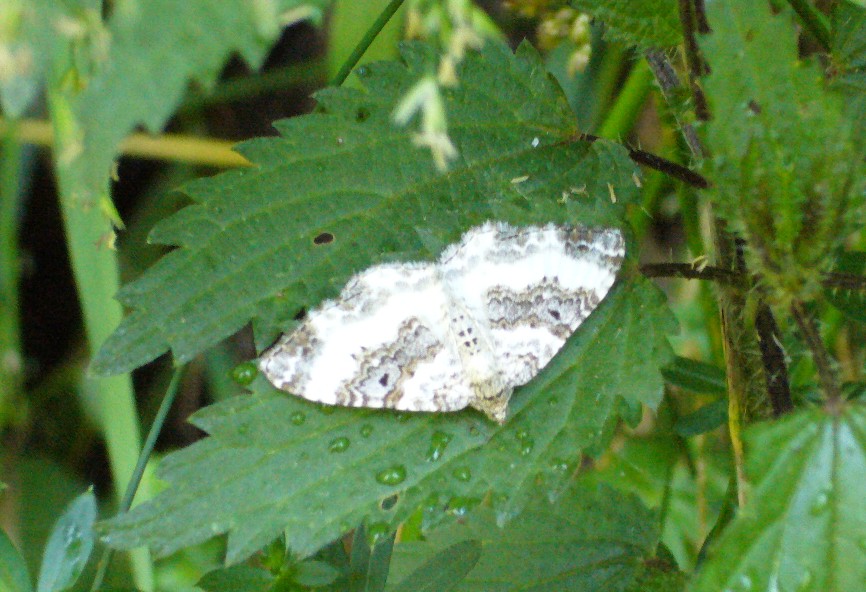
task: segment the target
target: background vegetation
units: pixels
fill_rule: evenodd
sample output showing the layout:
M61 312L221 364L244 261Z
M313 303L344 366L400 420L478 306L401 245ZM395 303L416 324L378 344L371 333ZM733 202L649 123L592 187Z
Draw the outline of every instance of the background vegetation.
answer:
M0 6L0 423L3 490L0 499L0 590L125 589L151 590L693 590L866 590L866 412L863 401L866 241L863 234L866 10L862 2L603 0L483 2L422 0L361 2L12 0ZM359 270L386 260L430 260L467 229L490 218L518 224L576 222L621 227L627 235L628 257L611 293L537 379L515 393L506 425L496 426L474 411L437 415L326 408L274 391L247 361Z

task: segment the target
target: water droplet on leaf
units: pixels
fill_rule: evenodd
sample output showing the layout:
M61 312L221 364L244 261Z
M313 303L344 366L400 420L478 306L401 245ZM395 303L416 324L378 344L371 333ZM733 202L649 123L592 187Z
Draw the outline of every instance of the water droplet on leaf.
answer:
M401 483L406 479L407 471L403 465L395 465L376 474L376 481L384 485L397 485Z
M370 424L366 424L361 427L360 432L361 436L366 438L370 436L373 432L373 428Z
M479 504L479 500L475 498L460 496L455 496L449 500L447 507L447 511L452 514L458 516L464 516L474 507Z
M372 546L380 539L390 533L390 528L388 524L384 522L377 522L367 526L367 535L368 543Z
M301 425L306 421L306 416L303 412L297 411L290 414L290 419L291 423L297 426Z
M258 374L257 366L253 362L247 361L235 366L231 371L230 375L232 380L236 383L242 386L249 386Z
M550 460L550 467L554 472L561 473L567 472L569 467L567 462L563 459L556 457Z
M451 440L451 436L449 434L439 431L435 431L431 437L431 442L427 454L427 460L431 462L439 460L444 453L447 446Z
M810 509L810 513L814 515L820 514L827 509L829 500L829 495L825 492L820 492L816 497Z
M455 479L461 481L466 482L470 481L472 476L469 467L460 467L455 469L452 473Z
M350 447L350 442L349 438L345 437L338 437L331 441L328 447L329 451L333 453L338 453L346 451Z

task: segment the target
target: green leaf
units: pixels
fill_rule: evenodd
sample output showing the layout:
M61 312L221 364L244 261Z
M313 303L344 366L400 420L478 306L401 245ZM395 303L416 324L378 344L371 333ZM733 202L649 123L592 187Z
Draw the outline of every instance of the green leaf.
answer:
M372 532L372 538L368 536L366 525L361 525L355 532L353 540L349 569L349 577L347 592L381 592L385 589L394 541L393 536L386 536L382 533Z
M0 590L11 592L32 592L32 587L26 565L21 555L3 530L0 528Z
M604 22L609 29L608 33L611 37L628 45L634 45L643 49L655 47L673 47L682 43L682 35L676 0L570 0L570 5Z
M746 471L751 483L749 502L713 546L690 591L695 592L748 589L835 592L861 590L866 579L866 517L862 508L866 495L866 406L850 405L840 410L819 409L797 412L780 421L757 425L747 432Z
M853 86L862 92L866 87L866 9L845 0L835 3L832 20L833 32L831 52L839 78L843 83Z
M333 583L340 577L341 572L326 562L313 560L309 560L297 564L293 579L296 583L310 587L322 587Z
M266 570L246 565L237 565L208 572L196 583L196 587L208 592L222 592L226 591L237 592L263 592L268 589L274 579L271 573Z
M254 319L258 344L266 344L302 310L336 294L353 273L384 260L432 259L470 227L492 218L515 223L581 221L588 224L620 225L624 206L637 201L633 166L622 147L606 142L577 142L578 128L566 100L534 50L524 44L516 55L496 42L488 42L482 54L468 53L459 72L460 85L445 92L449 134L461 154L446 173L436 169L428 151L414 146L412 130L395 127L390 118L395 105L437 58L431 49L418 44L405 47L405 64L382 62L363 67L357 72L367 91L339 88L319 92L319 112L276 123L280 138L264 138L245 143L238 149L257 166L197 181L184 188L196 202L154 228L151 240L180 246L118 295L133 312L103 346L93 365L94 372L108 374L131 370L171 348L177 362L184 362ZM328 242L314 240L325 231L333 238Z
M508 423L499 427L472 410L451 414L397 414L387 411L320 407L299 398L277 393L261 378L253 384L257 395L227 400L197 413L192 421L211 436L165 458L159 476L173 485L154 499L103 525L111 545L124 548L147 544L162 555L228 531L227 561L239 561L284 531L292 550L305 557L365 519L370 528L393 527L423 505L428 526L450 515L460 515L489 494L502 521L517 513L530 495L537 496L539 490L555 497L577 465L583 451L604 446L621 411L633 417L640 403L657 406L664 387L658 369L672 357L665 336L677 327L658 289L640 276L619 283L537 378L513 395Z
M850 318L866 324L866 291L862 288L840 288L824 288L824 295L830 303ZM837 273L849 274L862 277L866 275L866 252L843 252L837 258L833 271Z
M712 32L702 44L713 73L704 81L707 94L712 100L713 119L707 129L718 211L749 244L746 254L752 267L781 298L813 299L820 291L820 273L828 268L835 250L859 225L864 200L862 159L863 143L852 122L856 115L846 110L844 95L829 89L817 62L799 60L796 29L784 16L771 16L769 5L743 0L708 4Z
M96 205L104 195L107 178L121 140L139 124L154 132L159 131L182 99L190 82L194 80L207 89L212 86L227 59L235 52L255 68L260 64L281 32L280 21L291 14L315 16L320 14L328 0L276 0L272 2L249 2L245 0L198 0L182 2L171 0L149 0L145 2L118 5L105 24L100 20L98 4L92 14L84 13L77 24L88 32L87 44L80 48L71 43L65 55L86 56L71 65L59 58L53 66L57 80L52 103L52 117L68 143L62 146L58 167L65 193L74 192L79 205Z
M699 393L722 395L727 394L727 382L724 370L714 365L687 358L676 356L672 363L662 368L662 375L668 383L684 390Z
M481 541L481 557L465 579L454 588L455 592L501 592L515 590L555 590L559 592L595 590L626 591L641 570L642 561L652 558L658 541L658 519L632 496L626 496L606 487L587 486L579 483L571 486L553 505L543 496L536 497L523 512L503 528L498 527L495 512L487 508L480 508L468 515L464 522L433 531L425 541L396 544L391 578L402 580L442 550L460 541Z
M71 502L57 521L46 544L37 584L37 592L54 592L66 589L74 585L84 568L92 551L95 537L93 527L97 514L96 500L92 490L88 490Z
M674 430L681 436L686 438L691 437L709 432L725 424L728 418L728 399L722 398L701 407L692 413L679 418L674 425Z
M482 543L477 540L471 539L461 541L449 546L435 554L395 586L389 588L387 592L450 592L476 565L482 554Z

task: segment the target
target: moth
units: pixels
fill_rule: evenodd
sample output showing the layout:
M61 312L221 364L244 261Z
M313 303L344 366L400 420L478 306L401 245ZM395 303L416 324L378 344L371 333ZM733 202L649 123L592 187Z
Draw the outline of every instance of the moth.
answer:
M311 312L294 332L283 336L259 358L259 369L275 387L312 401L333 405L438 412L475 408L497 423L505 423L511 392L536 376L609 292L625 255L622 232L613 228L592 228L580 225L513 226L499 222L488 222L466 232L458 242L446 248L436 262L391 263L373 266L352 277L336 300L327 301Z

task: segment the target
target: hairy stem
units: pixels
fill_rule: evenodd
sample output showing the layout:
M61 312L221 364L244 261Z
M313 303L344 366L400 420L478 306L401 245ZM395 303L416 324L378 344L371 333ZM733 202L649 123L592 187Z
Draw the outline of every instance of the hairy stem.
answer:
M755 324L763 362L768 392L774 416L778 417L793 410L785 353L779 339L780 332L771 309L765 302L761 302L756 313Z
M825 51L829 51L832 46L832 39L831 28L825 15L821 12L807 0L788 0L788 2L797 14L805 28L812 34Z
M640 266L641 273L647 277L673 277L687 279L693 279L710 280L729 285L736 285L742 283L742 277L735 272L724 268L711 266L697 267L691 264L683 263L658 263L656 264L645 264Z
M812 316L807 312L803 303L796 300L791 306L792 314L811 353L817 370L820 383L828 401L832 404L839 404L842 400L841 391L831 359Z
M694 102L695 116L702 121L707 121L710 117L709 108L703 91L697 81L702 76L708 73L708 66L702 57L696 36L697 22L696 11L692 0L679 0L679 15L684 37L685 60L688 72L689 86Z

